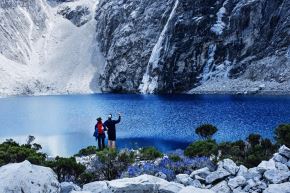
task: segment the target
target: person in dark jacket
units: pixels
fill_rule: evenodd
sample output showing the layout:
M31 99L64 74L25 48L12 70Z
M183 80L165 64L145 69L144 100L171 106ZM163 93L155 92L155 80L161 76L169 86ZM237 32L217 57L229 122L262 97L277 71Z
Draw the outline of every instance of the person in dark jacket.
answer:
M104 126L107 130L108 136L108 144L109 148L111 148L115 149L116 147L116 124L118 124L121 120L121 115L120 113L118 114L119 116L118 120L112 120L112 115L111 113L108 117L108 119L109 120L105 121Z
M105 132L105 128L102 122L102 120L100 116L97 120L97 122L95 126L95 130L94 135L95 136L97 141L98 141L98 147L101 151L102 150L105 148L105 136L106 138Z

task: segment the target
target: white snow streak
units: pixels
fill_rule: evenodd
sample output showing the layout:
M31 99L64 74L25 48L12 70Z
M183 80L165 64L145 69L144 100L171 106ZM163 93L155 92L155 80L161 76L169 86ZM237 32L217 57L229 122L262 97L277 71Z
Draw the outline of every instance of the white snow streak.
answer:
M166 24L163 29L160 35L158 40L153 49L148 63L147 68L142 80L142 84L140 84L139 88L140 92L144 94L148 93L153 94L158 85L158 75L156 75L153 77L151 77L149 72L150 70L150 66L152 67L151 71L159 67L158 65L160 58L160 54L163 47L162 45L166 37L166 32L168 31L168 27L170 22L174 16L179 3L179 0L176 0L173 8L168 19Z
M215 24L211 27L211 31L215 33L217 35L222 35L223 31L226 26L226 24L222 21L224 20L222 20L225 14L226 14L226 10L225 6L228 2L228 0L226 0L223 5L219 10L216 15L217 15L217 19L216 24Z

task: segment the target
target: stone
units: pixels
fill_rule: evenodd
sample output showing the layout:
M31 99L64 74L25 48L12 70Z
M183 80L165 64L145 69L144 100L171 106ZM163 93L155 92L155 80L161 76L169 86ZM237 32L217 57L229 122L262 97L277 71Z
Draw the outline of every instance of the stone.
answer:
M216 181L222 180L227 177L231 175L232 174L227 171L227 170L220 168L214 172L210 173L206 178L206 183L209 184L210 184Z
M166 180L167 178L166 174L163 173L163 172L159 172L155 174L156 177Z
M264 178L270 182L270 183L277 184L287 181L288 177L289 179L290 173L290 172L287 172L276 169L271 169L273 170L267 170L264 174Z
M211 190L217 193L231 193L231 190L226 181L223 181L219 183L212 187Z
M290 158L290 149L284 145L278 149L280 150L278 151L280 155L287 157L289 160Z
M126 192L131 193L137 192L168 193L175 193L180 191L180 190L185 187L181 184L173 182L169 182L163 179L153 176L144 174L140 176L132 178L126 178L118 179L110 181L105 181L93 182L88 184L84 184L83 191L89 191L93 193L122 193Z
M246 173L248 172L248 168L243 165L240 165L239 168L237 175L238 176L242 176Z
M263 191L263 193L290 193L290 182L284 182L286 183L278 184L270 184L268 188Z
M201 188L202 186L201 182L199 180L195 179L196 180L192 180L194 181L188 185L193 186L197 188Z
M290 167L290 162L289 160L286 164L289 169Z
M273 155L273 159L277 162L283 163L283 164L287 163L287 158L286 158L278 153L276 153Z
M180 183L186 186L190 185L193 181L192 177L191 179L190 176L187 174L179 174L177 175L176 176L176 182Z
M81 191L81 188L75 184L71 182L64 182L60 183L61 190L60 193L71 193L71 191Z
M257 171L261 173L262 175L266 170L275 169L276 169L275 162L273 159L268 160L270 161L262 161L257 167Z
M193 171L190 175L190 177L194 179L196 175L197 175L202 178L207 178L205 177L211 173L208 167L206 167Z
M92 182L84 185L83 187L83 191L88 191L94 193L111 193L111 192L108 187L108 185L106 181L99 181L95 182Z
M202 189L196 188L192 186L188 186L184 188L180 191L177 193L215 193L214 191L207 189Z
M52 169L46 167L34 165L28 161L24 161L24 162L5 165L0 168L0 192L3 193L12 193L10 192L17 193L47 193L51 192L56 193L60 193L60 185L55 174Z
M228 185L232 190L233 190L238 187L240 186L244 186L246 183L246 179L242 176L237 176L237 177L230 179L229 178Z
M158 189L158 193L176 193L178 192L183 188L185 187L181 184L173 182L169 182L171 183L160 183Z
M289 172L289 170L287 166L288 165L283 164L279 162L276 162L275 165L278 170L283 170L281 171Z
M233 160L229 159L225 159L219 163L219 167L221 167L226 170L233 175L236 175L237 171L238 173L239 168L235 163Z
M246 180L253 179L261 179L262 177L261 173L257 171L257 168L250 168L247 172L242 175L242 176L246 178Z

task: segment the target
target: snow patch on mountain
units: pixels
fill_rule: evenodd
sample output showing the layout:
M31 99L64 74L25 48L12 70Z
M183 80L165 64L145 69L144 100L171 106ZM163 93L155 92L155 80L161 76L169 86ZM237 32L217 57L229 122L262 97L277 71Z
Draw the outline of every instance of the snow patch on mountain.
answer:
M139 87L140 92L145 94L146 93L154 93L154 92L158 85L158 74L154 74L154 70L160 67L159 65L161 52L164 49L165 45L164 46L166 39L166 32L168 31L168 27L170 22L174 16L180 0L176 0L173 8L167 21L167 22L162 31L157 42L152 51L145 74L144 74L142 82ZM154 75L150 77L150 71L152 71Z
M0 37L1 41L0 56L0 95L34 94L55 94L78 93L87 93L100 92L97 79L103 68L105 60L98 47L98 43L96 40L96 21L93 19L98 1L85 0L62 3L51 6L44 0L39 0L26 5L20 5L15 3L13 8L0 8ZM85 24L81 18L82 26L75 25L75 23L57 12L65 6L72 10L83 7L89 12L89 16L86 16L87 21ZM83 13L74 12L71 14L83 14ZM41 19L35 19L39 14Z
M219 10L216 15L217 15L217 19L216 23L212 26L211 31L215 33L216 35L220 35L222 34L224 29L226 26L227 25L223 22L223 18L226 13L226 9L225 6L228 2L228 0L226 0L223 5Z

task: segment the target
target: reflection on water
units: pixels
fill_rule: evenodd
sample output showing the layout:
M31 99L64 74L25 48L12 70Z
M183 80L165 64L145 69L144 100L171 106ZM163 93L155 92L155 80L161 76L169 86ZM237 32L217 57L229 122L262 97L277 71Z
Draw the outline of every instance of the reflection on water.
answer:
M40 143L43 147L44 151L50 155L60 155L64 156L76 154L79 149L91 145L96 145L96 140L92 137L95 120L99 115L105 119L110 112L115 115L120 111L123 115L122 121L117 127L118 143L119 147L136 147L153 145L164 151L183 148L189 143L199 138L194 134L194 128L203 123L211 123L216 125L219 129L218 133L214 136L216 140L221 141L241 139L245 139L250 133L259 133L265 137L272 138L274 129L278 124L283 123L290 122L290 97L266 96L233 96L227 95L223 96L203 95L196 96L190 95L165 95L161 96L139 95L97 94L98 95L66 96L24 97L4 98L0 99L0 140L2 141L9 137L24 143L28 135L32 135L36 137L36 142Z

